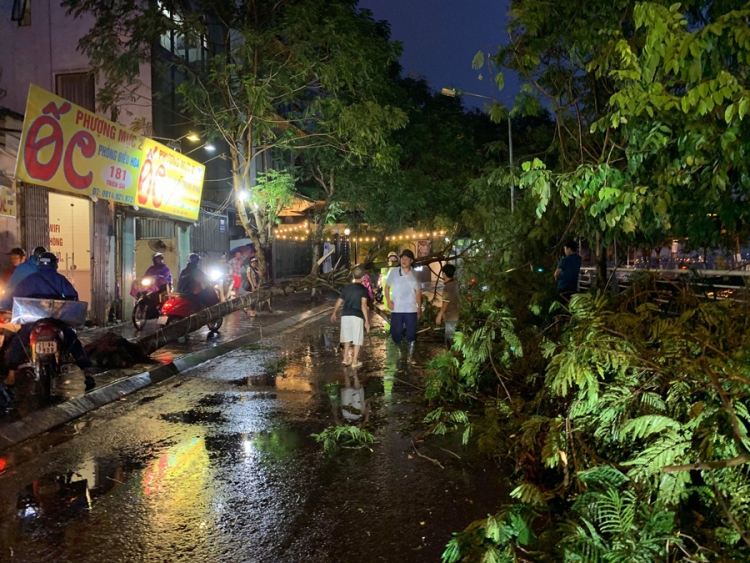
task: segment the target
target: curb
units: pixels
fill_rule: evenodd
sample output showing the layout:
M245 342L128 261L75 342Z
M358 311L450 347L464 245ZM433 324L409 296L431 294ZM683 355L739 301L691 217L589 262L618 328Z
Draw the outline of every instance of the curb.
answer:
M252 333L175 359L169 363L156 367L151 370L130 376L96 389L82 396L31 414L0 429L0 451L67 423L85 414L141 389L164 381L211 359L216 358L260 339L260 332L254 329ZM333 305L322 305L261 329L263 336L280 333L300 323L305 324L315 320L332 309Z

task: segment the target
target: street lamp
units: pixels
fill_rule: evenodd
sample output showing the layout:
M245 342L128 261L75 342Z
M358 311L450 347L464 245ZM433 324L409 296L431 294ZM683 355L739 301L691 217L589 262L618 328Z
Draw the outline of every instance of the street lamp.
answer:
M155 140L167 142L167 146L178 152L181 152L181 147L180 140L187 139L192 142L197 142L201 140L197 134L193 132L188 132L188 133L176 139L169 138L163 137L151 136L150 138Z
M246 201L248 199L249 195L248 191L246 190L240 190L238 194L238 200L242 202Z
M456 89L443 87L441 90L441 94L449 97L454 97L463 95L490 100L498 104L502 103L494 97L461 91ZM509 146L509 160L511 169L513 166L513 153L512 132L511 119L509 114L506 122L508 122ZM511 212L514 213L514 182L511 170Z
M203 148L207 151L212 152L215 150L215 146L209 142L207 142L202 145L195 148L183 154L186 156L202 148Z

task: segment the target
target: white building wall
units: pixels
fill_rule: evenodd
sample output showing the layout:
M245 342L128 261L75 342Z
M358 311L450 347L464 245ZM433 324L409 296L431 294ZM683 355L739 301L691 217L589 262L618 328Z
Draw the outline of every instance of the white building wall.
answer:
M55 74L86 72L90 69L88 58L77 50L78 42L94 23L94 17L86 16L77 19L67 15L67 9L59 5L61 0L31 0L31 26L21 26L10 20L14 0L0 0L0 67L2 71L0 86L7 91L7 96L0 101L0 105L22 114L25 110L29 84L33 83L55 93ZM124 103L120 106L118 122L128 126L135 119L145 119L149 124L152 120L151 97L151 74L149 64L141 66L141 85L136 92L138 99L133 103ZM109 118L108 113L102 116Z

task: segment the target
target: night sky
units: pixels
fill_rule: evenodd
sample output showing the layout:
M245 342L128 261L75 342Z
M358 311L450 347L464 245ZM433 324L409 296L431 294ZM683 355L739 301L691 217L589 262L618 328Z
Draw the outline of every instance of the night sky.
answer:
M483 81L478 78L480 71L472 70L471 63L474 56L479 50L495 55L498 45L508 40L504 29L507 22L508 0L360 0L360 7L370 9L377 20L388 20L391 26L392 39L403 43L401 62L405 73L414 72L425 77L435 91L445 86L479 94L495 96L510 107L519 87L516 76L505 76L505 88L500 92L485 70ZM465 104L483 107L485 101L464 97Z

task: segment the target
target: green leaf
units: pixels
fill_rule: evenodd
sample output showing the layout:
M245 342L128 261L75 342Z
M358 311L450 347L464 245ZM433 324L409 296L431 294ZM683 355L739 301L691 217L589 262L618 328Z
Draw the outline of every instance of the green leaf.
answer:
M483 51L479 50L475 55L472 60L472 68L476 70L481 69L484 65L485 60Z
M646 415L631 420L622 428L621 433L622 438L627 437L628 434L632 434L632 439L645 438L653 434L659 433L667 429L680 430L681 426L680 423L667 416L659 415Z

